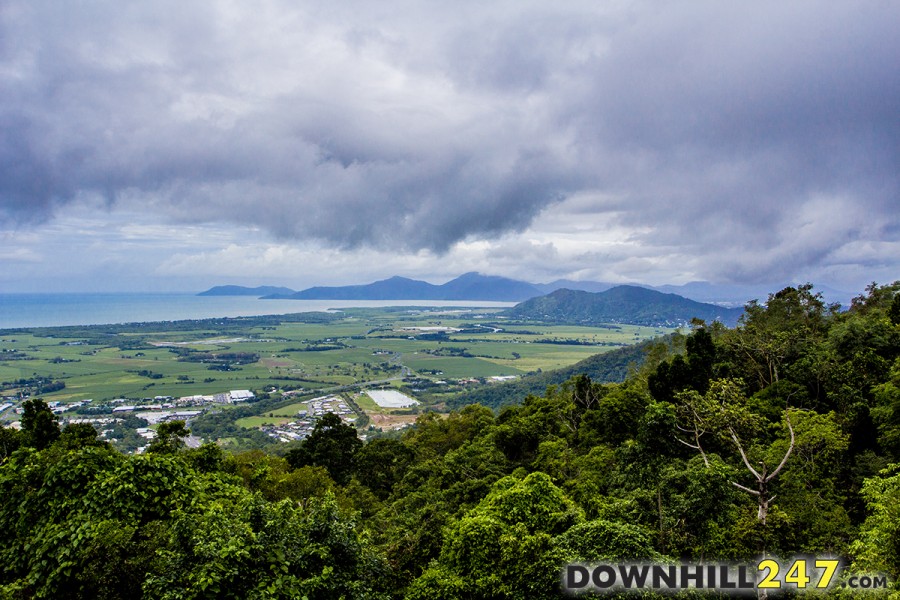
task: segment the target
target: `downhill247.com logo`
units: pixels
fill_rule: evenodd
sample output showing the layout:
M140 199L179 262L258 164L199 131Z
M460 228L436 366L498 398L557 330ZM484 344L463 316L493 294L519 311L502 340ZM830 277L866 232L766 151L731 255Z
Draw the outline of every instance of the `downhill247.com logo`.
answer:
M675 591L687 589L702 589L733 593L754 593L758 590L785 590L828 589L835 585L856 589L883 589L889 585L886 575L852 575L842 572L842 561L834 558L813 558L801 557L786 562L768 558L751 563L708 563L678 564L644 563L576 563L564 567L562 588L572 594L587 591L607 591L614 592L629 590Z

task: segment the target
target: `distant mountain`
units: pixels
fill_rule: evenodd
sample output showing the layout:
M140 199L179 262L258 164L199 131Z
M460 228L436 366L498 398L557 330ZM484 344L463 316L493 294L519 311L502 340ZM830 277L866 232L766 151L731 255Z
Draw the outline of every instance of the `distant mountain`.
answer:
M334 287L313 287L293 294L288 297L292 299L321 300L468 300L518 302L544 293L532 284L496 276L487 276L476 273L468 273L441 285L435 285L422 281L399 277L394 277L364 285L358 285Z
M696 281L681 285L665 285L652 287L658 291L677 294L697 301L733 307L741 307L752 300L757 300L761 303L766 302L768 295L789 286L798 285L789 283L758 285L724 284L714 284L704 281ZM854 295L848 292L821 285L816 285L813 291L821 293L826 303L838 303L847 306Z
M489 300L515 302L539 296L544 293L533 284L497 276L487 276L471 272L463 275L438 287L441 295L440 300Z
M290 295L296 292L290 288L273 286L263 286L251 288L241 286L229 285L217 286L196 295L201 296L255 296L259 297L277 295Z
M695 317L708 321L719 320L730 326L735 325L743 310L698 302L673 294L667 294L639 286L621 285L599 293L562 289L540 297L530 299L506 311L504 315L514 318L577 324L623 323L652 326L676 326L688 323Z
M697 281L679 285L667 285L657 286L652 288L660 292L677 294L697 301L735 307L741 306L754 299L765 302L772 289L781 289L786 286L757 286L729 284L714 284L704 281Z
M254 296L272 299L351 300L471 300L519 302L561 290L601 293L619 287L631 287L678 295L686 299L728 307L741 307L754 298L764 303L770 291L780 287L724 284L714 284L707 282L692 282L681 285L652 286L640 284L619 285L607 282L558 280L549 283L537 284L495 276L489 276L472 272L441 285L397 276L363 285L338 286L334 287L317 286L298 292L286 287L265 286L253 288L238 286L217 286L198 295L205 296ZM827 302L839 302L845 306L849 303L852 294L817 285Z
M545 284L536 284L536 287L541 290L543 294L548 294L554 291L561 289L577 290L591 292L602 292L617 286L618 284L605 282L579 281L561 279Z
M369 284L332 287L320 286L309 288L290 295L290 299L321 300L406 300L432 299L438 286L425 282L397 276L384 280L380 280Z
M667 285L653 286L639 283L621 284L602 282L563 280L558 280L550 283L536 285L546 294L559 289L580 290L590 292L602 292L620 285L630 285L658 291L665 293L673 293L700 302L710 303L730 307L743 307L749 300L757 299L764 302L773 286L755 286L724 284L714 284L703 281L692 282L681 285Z

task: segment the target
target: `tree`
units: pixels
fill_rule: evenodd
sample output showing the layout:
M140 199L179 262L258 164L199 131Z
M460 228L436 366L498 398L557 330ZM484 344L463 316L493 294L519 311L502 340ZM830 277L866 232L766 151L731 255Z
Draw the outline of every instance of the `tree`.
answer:
M892 324L896 325L900 325L900 292L894 295L889 311L889 318Z
M395 485L402 479L414 457L414 452L407 446L398 440L388 439L374 439L361 448L355 455L354 470L359 480L371 490L379 499L384 500L389 496Z
M544 473L536 472L520 480L513 475L497 481L491 491L477 506L449 528L439 557L410 588L408 598L558 598L559 567L565 554L553 538L584 520L582 512Z
M736 482L731 482L738 488L756 496L758 504L758 513L757 517L761 524L765 526L770 504L776 496L771 493L770 484L778 475L784 467L794 448L795 440L794 430L791 424L790 416L786 415L785 421L790 432L790 443L779 464L769 473L769 467L764 461L760 461L758 470L753 467L741 442L732 429L730 433L746 467L755 479L756 490L746 487Z
M650 401L650 397L642 387L633 383L609 384L604 388L602 397L594 404L592 409L584 413L576 435L580 447L588 448L599 443L613 444L617 445L636 436L640 426L640 419L645 412Z
M774 294L770 294L764 306L754 300L747 304L739 326L724 337L725 347L730 355L735 376L743 377L754 392L779 381L785 374L785 367L815 348L825 335L829 324L828 316L836 312L838 305L825 306L820 293L812 293L812 283L795 287L788 287Z
M180 511L172 517L170 545L158 555L162 568L148 576L144 585L145 597L169 600L177 598L308 598L312 600L325 600L333 598L386 600L387 596L378 589L384 585L386 567L355 528L355 523L340 511L332 494L310 500L303 507L292 501L267 502L258 495L243 493L236 498L225 501L207 498L200 506L190 511Z
M160 423L156 432L156 436L151 442L146 451L150 453L165 454L175 454L186 446L183 438L189 436L191 432L185 426L185 421L181 420L173 420Z
M791 409L790 420L794 433L794 448L790 458L778 479L778 510L788 517L778 523L779 535L772 539L781 545L771 550L799 550L805 552L844 554L856 530L846 509L849 499L858 497L846 482L848 469L855 478L861 473L859 464L848 464L849 435L842 429L834 412L820 413L809 410ZM782 437L771 445L768 455L773 462L785 451L788 441Z
M196 470L203 473L211 473L223 470L225 457L221 448L216 443L206 443L197 448L190 449L184 453L184 459Z
M59 438L60 431L57 419L48 406L42 399L28 399L23 404L24 411L21 418L22 431L25 437L26 444L41 450L47 447Z
M678 354L669 361L661 362L647 378L648 389L656 400L662 402L671 402L675 394L686 389L693 389L702 394L708 389L709 382L713 375L717 352L713 339L712 329L697 321L698 326L685 340L685 355Z
M632 560L638 558L645 560L658 560L663 558L653 547L651 537L646 529L638 525L621 523L602 519L597 519L575 525L555 540L570 561Z
M490 409L477 404L469 404L453 412L445 419L434 413L426 413L419 416L416 421L416 427L405 432L402 440L414 450L419 457L443 455L449 451L458 448L465 442L473 439L494 424L494 415Z
M188 467L185 453L124 456L108 447L87 446L70 450L57 443L48 452L23 448L0 468L0 597L21 598L123 599L130 598L285 598L381 600L386 566L351 517L340 510L332 493L300 503L293 500L273 502L242 486L238 478L221 472L201 473Z
M871 409L871 415L879 434L878 441L881 448L885 451L895 460L900 460L900 360L898 358L891 372L891 380L873 388L875 404Z
M882 471L879 476L868 479L863 487L862 493L867 505L868 515L861 531L860 538L852 545L852 551L855 557L854 567L864 570L888 572L892 578L900 577L900 473L896 464L890 468Z
M299 447L288 452L285 457L293 469L305 466L320 466L326 469L333 480L342 485L348 482L352 474L354 456L362 446L362 442L358 437L355 427L344 424L338 415L329 412L317 421L315 428L308 438L302 441Z
M295 468L284 458L265 453L261 450L256 449L229 456L223 465L223 469L240 477L247 488L254 491L259 491L267 500L274 501L290 498L294 500L304 500L313 496L320 497L333 488L334 483L325 468L317 466L306 466Z
M0 464L6 461L16 449L23 445L24 437L21 431L11 428L7 428L0 426Z
M68 449L75 449L87 446L102 446L108 444L99 439L96 429L91 425L87 423L70 423L65 426L62 431L59 438L58 443Z
M597 395L594 391L591 378L584 374L578 374L571 380L573 383L572 390L572 398L577 406L586 411L591 409L597 399Z
M753 489L733 480L734 486L756 497L758 508L757 520L765 527L771 501L775 499L771 489L771 483L783 469L794 449L795 436L789 415L786 411L785 420L791 437L787 448L774 468L765 458L752 464L747 451L748 442L741 430L751 437L754 429L759 430L760 418L748 410L746 399L741 392L739 382L731 380L717 380L711 384L708 392L703 396L693 391L680 395L682 416L687 425L678 428L692 436L687 441L679 439L683 444L699 451L707 467L710 463L703 446L703 437L707 432L730 438L739 454L743 464L754 479Z

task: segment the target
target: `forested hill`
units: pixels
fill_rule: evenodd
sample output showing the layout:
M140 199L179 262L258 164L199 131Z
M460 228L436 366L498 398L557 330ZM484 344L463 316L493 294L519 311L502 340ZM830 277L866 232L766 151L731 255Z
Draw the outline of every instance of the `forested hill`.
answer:
M743 311L694 301L675 294L667 294L637 286L621 285L599 293L562 289L540 297L530 299L508 310L505 314L512 318L574 324L586 324L593 325L612 322L651 326L675 326L689 323L694 317L707 321L720 321L729 326L735 325Z
M525 375L518 380L486 386L458 395L448 402L448 406L455 408L477 403L495 409L520 402L529 395L543 395L549 386L560 385L578 375L585 375L599 383L617 383L625 380L630 369L638 367L644 362L647 353L652 345L667 344L671 341L672 335L667 337L641 343L594 355L568 367L549 371Z

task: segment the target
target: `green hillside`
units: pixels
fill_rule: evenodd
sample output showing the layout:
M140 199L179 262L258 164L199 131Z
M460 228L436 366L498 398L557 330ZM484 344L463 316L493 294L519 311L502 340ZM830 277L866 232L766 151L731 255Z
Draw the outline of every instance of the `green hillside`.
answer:
M594 355L568 367L526 375L517 380L483 387L461 394L448 401L448 405L454 408L476 403L495 409L503 406L520 402L528 395L543 395L549 386L562 384L576 375L583 374L598 382L609 383L617 383L625 380L630 369L640 367L651 347L671 341L670 337L624 347Z
M675 326L687 324L694 318L710 321L720 321L731 326L735 325L742 311L698 302L673 294L667 294L641 287L622 285L597 293L563 289L523 302L507 311L507 316L517 319L577 324L625 323L650 326Z

